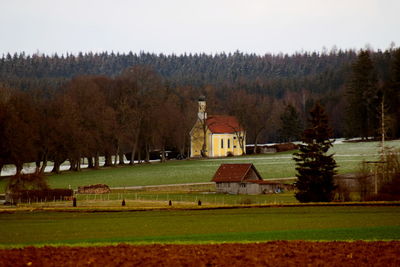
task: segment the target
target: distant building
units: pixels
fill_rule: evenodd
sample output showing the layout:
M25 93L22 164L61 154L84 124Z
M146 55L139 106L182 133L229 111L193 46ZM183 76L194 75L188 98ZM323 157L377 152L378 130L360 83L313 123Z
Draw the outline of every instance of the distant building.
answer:
M254 153L264 154L280 152L294 150L298 149L298 145L297 145L293 143L282 143L278 144L258 144L257 147L257 151L253 151L255 150L255 145L253 144L247 144L246 147L246 154L256 154Z
M216 188L217 192L221 193L238 194L261 194L281 192L284 186L280 183L264 181L252 163L249 164L221 164L211 181L216 183Z
M198 103L198 118L190 133L191 143L191 157L220 157L232 155L232 156L236 156L245 154L246 140L245 132L235 117L223 115L213 115L207 116L206 109L206 104L205 97L200 97Z

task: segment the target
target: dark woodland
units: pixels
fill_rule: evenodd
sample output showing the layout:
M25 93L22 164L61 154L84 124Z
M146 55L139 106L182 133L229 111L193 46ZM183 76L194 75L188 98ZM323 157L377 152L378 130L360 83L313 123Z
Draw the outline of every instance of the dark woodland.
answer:
M5 164L15 164L20 171L24 162L37 162L38 172L43 171L48 161L54 161L54 171L57 172L61 163L69 159L72 170L79 170L81 158L87 158L90 168L99 168L99 156L105 156L107 166L124 163L111 161L113 155L127 154L132 163L133 158L149 161L151 151L158 150L163 155L165 150L173 150L188 156L189 142L189 133L196 119L198 96L206 95L208 114L234 114L247 131L247 143L260 143L295 140L307 125L307 115L316 102L320 102L325 108L334 137L361 137L365 139L372 139L380 135L381 102L385 105L386 133L389 138L398 138L400 134L400 98L400 48L392 48L385 51L345 51L334 49L330 52L265 55L246 54L239 52L213 55L201 54L168 55L144 53L136 54L96 53L56 55L26 54L3 55L0 61L0 168ZM292 130L288 122L294 121Z

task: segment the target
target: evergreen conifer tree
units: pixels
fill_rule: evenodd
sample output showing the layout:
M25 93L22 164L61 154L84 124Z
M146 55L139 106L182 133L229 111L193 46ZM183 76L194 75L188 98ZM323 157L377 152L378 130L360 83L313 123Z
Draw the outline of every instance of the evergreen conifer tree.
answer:
M302 123L300 119L299 115L295 107L290 104L288 104L283 112L280 117L281 123L281 127L279 130L280 139L285 142L290 142L295 141L300 139L302 130Z
M352 137L354 136L366 139L377 134L376 129L378 129L379 119L377 115L377 111L379 104L378 96L377 75L369 51L360 51L356 61L352 66L352 73L349 81L347 84L347 98L348 106L346 111L347 135Z
M332 141L329 139L332 133L332 129L328 126L328 118L322 106L318 102L310 112L311 117L309 121L311 127L304 131L302 140L303 144L300 145L299 152L294 154L293 158L296 162L297 167L296 167L298 182L297 180L296 186L298 190L295 196L301 202L328 202L332 200L335 187L333 180L333 176L337 173L335 169L337 165L333 157L333 154L327 155L329 148L332 147Z
M385 94L385 98L389 106L390 112L394 114L394 120L396 123L393 137L394 136L400 136L400 80L400 47L394 51L393 57L393 61L391 67L391 83L390 88Z

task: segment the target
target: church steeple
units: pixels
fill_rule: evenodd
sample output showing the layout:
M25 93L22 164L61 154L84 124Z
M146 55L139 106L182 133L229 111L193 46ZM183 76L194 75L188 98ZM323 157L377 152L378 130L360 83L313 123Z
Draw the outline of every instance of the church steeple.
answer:
M203 95L199 97L198 102L198 117L200 120L204 120L207 119L206 107L206 103L205 96Z

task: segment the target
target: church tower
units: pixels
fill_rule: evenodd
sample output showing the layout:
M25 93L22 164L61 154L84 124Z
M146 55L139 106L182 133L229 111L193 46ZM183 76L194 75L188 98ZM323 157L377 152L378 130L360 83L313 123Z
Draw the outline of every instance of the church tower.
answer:
M206 100L206 96L200 96L198 99L198 117L190 133L190 155L192 158L201 157L223 157L231 155L236 156L245 154L246 141L245 140L245 131L240 125L238 121L234 116L220 115L207 115Z
M203 120L207 119L206 106L205 96L200 96L198 100L198 118L203 121Z

